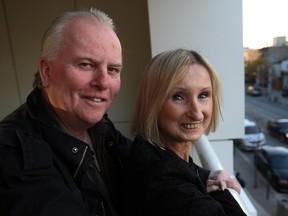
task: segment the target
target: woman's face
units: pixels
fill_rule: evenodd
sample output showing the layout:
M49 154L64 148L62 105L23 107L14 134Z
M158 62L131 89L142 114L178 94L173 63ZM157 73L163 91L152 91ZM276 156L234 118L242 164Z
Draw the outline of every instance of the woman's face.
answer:
M213 108L212 95L212 85L208 71L202 66L198 64L192 64L190 67L186 75L175 87L170 96L163 105L157 117L161 140L167 147L198 140L206 130L210 122Z

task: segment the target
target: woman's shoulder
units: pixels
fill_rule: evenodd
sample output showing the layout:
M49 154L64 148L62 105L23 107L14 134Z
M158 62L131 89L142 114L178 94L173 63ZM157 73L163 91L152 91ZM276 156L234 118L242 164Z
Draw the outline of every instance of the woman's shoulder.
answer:
M161 154L165 153L160 151L165 151L158 148L160 147L158 147L152 144L147 140L146 140L141 137L137 136L133 141L130 153L130 160L133 160L132 163L135 162L144 162L142 163L149 162L154 162L154 163L161 160Z
M181 166L183 170L188 168L188 164L174 153L167 149L158 146L140 137L135 137L132 146L129 159L129 165L136 169L147 170L145 171L150 172L153 170L157 172L164 172L166 169L173 170L173 167L178 167L177 169L178 171Z
M171 152L171 151L159 146L156 144L150 142L139 136L138 137L137 135L133 141L131 152L131 156L137 158L139 158L143 160L162 161L163 160L172 160L177 158L175 154Z

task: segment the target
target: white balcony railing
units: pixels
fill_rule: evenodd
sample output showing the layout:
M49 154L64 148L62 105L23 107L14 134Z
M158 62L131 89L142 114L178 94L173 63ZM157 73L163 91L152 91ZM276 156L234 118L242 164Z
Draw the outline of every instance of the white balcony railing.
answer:
M198 156L203 167L209 170L222 170L223 168L217 155L211 145L208 139L204 134L195 144L195 146ZM234 190L233 189L229 189L229 190L232 195L242 208L245 213L249 216L257 216L257 211L243 189L241 189L241 191L240 195Z

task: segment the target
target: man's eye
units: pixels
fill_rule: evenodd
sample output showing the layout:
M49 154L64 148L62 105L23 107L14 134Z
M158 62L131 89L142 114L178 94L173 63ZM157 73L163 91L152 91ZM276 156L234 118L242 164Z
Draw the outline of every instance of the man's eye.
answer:
M87 67L92 66L88 63L81 63L80 66L85 67Z
M115 75L119 74L120 73L120 69L113 67L109 67L108 69L108 73Z
M79 65L82 70L89 71L94 70L94 68L92 64L88 63L80 63L80 65Z

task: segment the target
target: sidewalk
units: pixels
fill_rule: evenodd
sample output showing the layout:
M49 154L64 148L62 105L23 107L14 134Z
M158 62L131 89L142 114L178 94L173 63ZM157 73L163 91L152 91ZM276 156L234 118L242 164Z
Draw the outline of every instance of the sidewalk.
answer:
M260 216L273 216L267 212L253 197L249 192L250 191L245 190L246 193L249 198L253 204L257 211L257 215Z

